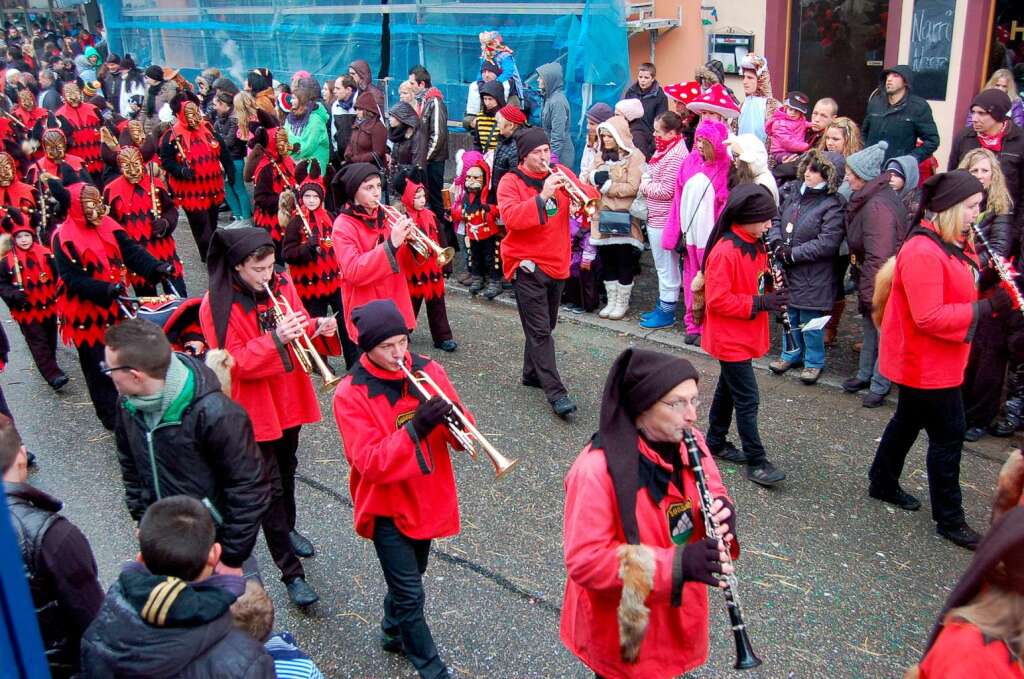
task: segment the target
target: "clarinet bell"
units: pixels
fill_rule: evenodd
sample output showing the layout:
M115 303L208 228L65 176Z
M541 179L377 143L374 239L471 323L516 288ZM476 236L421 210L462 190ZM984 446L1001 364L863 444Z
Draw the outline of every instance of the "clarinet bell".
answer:
M737 656L734 668L738 670L744 670L756 668L762 664L762 660L758 658L754 652L748 635L745 627L738 630L734 630L734 634L736 645Z

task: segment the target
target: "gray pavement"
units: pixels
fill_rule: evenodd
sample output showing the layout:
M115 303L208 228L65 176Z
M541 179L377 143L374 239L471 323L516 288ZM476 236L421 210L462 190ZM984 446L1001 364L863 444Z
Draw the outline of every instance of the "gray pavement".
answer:
M909 514L866 498L865 474L892 407L870 410L826 383L811 387L758 372L762 394L761 433L772 459L790 478L773 492L754 486L734 467L723 465L723 477L738 506L742 556L738 566L741 593L754 647L765 663L752 677L897 677L917 659L937 611L971 555L935 536L930 518L922 441L909 456L904 485L924 501L923 511ZM486 460L455 459L463 523L459 536L436 542L427 579L427 616L442 654L460 677L591 677L558 641L558 617L565 576L561 552L563 476L597 425L601 388L611 360L628 345L682 350L588 322L561 323L556 331L560 369L581 410L571 426L553 416L540 392L518 385L523 336L513 307L450 292L447 305L460 350L449 356L433 349L425 327L413 335L413 349L439 359L497 449L520 460L517 470L497 483ZM257 548L269 590L277 608L277 628L291 631L330 677L414 677L406 660L380 651L376 638L384 587L371 543L354 535L347 485L348 471L330 409L330 395L323 395L324 422L304 428L300 452L299 527L317 544L317 556L305 562L309 581L321 593L321 603L305 614L290 607L261 539ZM114 581L121 563L136 553L111 437L95 420L73 352L62 349L59 359L74 379L63 394L54 396L33 367L17 328L5 313L1 316L13 345L10 365L0 379L25 439L42 461L31 482L65 500L67 513L93 543L104 587ZM966 454L961 465L966 509L971 524L983 529L999 464L983 456ZM733 647L721 598L711 593L711 658L693 677L732 677ZM701 372L704 417L717 379L717 363L700 352L687 353ZM192 293L200 291L204 277L185 227L178 232L190 266ZM988 444L996 460L1007 442Z

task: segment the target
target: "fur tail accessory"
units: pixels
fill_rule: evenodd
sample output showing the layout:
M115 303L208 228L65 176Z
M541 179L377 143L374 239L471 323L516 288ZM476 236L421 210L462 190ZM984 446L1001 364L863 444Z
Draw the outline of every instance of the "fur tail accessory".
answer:
M998 477L996 495L993 505L991 523L995 523L1008 511L1019 505L1024 506L1024 456L1019 449L1011 452Z
M215 373L221 386L222 391L229 397L231 397L232 391L232 370L235 365L235 361L233 357L227 350L221 349L212 349L207 352L205 359L206 365Z
M626 664L636 662L649 622L650 609L644 604L653 587L655 568L655 557L652 549L644 545L623 544L618 550L620 566L620 574L623 584L622 593L617 613L618 619L621 657Z
M891 292L895 270L896 258L891 256L879 270L875 278L875 284L872 301L872 320L876 328L881 327L885 307L889 299Z

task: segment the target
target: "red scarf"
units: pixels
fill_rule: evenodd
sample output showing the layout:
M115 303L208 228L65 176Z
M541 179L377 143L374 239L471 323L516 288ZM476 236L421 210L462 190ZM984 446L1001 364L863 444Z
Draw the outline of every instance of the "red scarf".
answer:
M653 164L659 161L671 151L677 143L683 140L682 134L678 134L670 140L655 136L655 152L649 162Z
M999 131L995 134L990 136L978 132L977 137L982 148L984 148L998 154L1001 150L1006 128L1005 121L1000 127Z

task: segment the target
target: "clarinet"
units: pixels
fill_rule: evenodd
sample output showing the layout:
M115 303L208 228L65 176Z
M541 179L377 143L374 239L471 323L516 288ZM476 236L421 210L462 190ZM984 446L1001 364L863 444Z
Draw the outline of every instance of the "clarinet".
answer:
M785 279L784 268L776 257L774 252L767 244L767 234L764 235L763 240L767 256L773 279L774 286L777 291L785 287ZM784 305L780 310L779 315L779 319L784 331L784 337L787 347L794 348L797 346L791 322L788 313L788 305Z
M723 592L736 647L736 661L733 668L739 670L757 668L763 662L754 654L743 616L737 590L737 580L735 574L717 576L725 585ZM706 536L716 538L718 525L712 514L712 499L702 465L700 451L692 432L688 430L684 432L684 440L691 468L694 474L697 488L700 495L701 511L703 515ZM719 543L726 555L726 559L722 564L733 564L723 540L719 539Z
M1014 280L1014 275L1011 268L1003 257L995 251L988 241L979 223L975 220L971 225L975 238L988 253L990 262L1002 281L1007 284L1019 312L1024 314L1024 296Z

